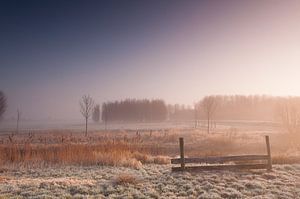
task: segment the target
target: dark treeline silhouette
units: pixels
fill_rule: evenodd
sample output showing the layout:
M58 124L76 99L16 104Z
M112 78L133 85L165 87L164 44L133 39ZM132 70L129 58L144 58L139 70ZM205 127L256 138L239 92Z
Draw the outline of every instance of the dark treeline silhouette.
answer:
M158 121L162 121L166 120L167 116L167 108L164 101L159 99L151 100L145 99L141 100L133 99L125 99L127 100L118 101L103 103L102 108L102 119L104 122L111 121L124 121L145 122Z

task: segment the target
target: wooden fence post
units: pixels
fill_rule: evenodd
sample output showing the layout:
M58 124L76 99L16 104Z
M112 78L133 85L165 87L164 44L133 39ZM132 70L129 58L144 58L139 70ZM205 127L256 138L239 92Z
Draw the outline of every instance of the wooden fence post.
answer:
M272 169L272 164L271 153L269 140L269 136L265 136L267 150L268 160L268 165L267 169L270 170Z
M184 140L181 136L179 139L180 148L180 152L181 166L182 172L185 168L185 164L184 155Z

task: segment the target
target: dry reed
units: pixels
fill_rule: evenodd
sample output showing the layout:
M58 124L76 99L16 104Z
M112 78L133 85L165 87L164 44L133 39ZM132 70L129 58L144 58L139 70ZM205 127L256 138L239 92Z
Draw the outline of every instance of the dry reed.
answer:
M121 166L139 168L144 164L166 164L170 163L170 157L174 157L178 155L179 151L178 144L178 137L184 137L185 141L185 151L187 157L192 157L222 155L244 154L259 153L265 155L266 151L263 136L259 135L246 135L235 133L234 135L226 133L217 133L209 135L197 130L179 133L179 130L170 130L166 133L165 131L142 132L137 137L134 132L118 131L90 133L88 137L82 136L82 134L69 132L59 132L21 134L17 136L1 136L0 153L0 166L5 165L40 165L44 166L51 165L98 165ZM299 154L300 144L288 136L281 134L271 136L271 146L274 163L290 163L299 162Z

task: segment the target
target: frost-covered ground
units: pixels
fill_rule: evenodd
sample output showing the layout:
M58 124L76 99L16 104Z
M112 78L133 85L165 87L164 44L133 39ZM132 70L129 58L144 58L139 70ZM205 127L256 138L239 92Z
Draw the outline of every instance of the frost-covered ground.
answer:
M230 172L232 171L209 171L193 173L171 173L171 165L146 165L138 170L121 167L103 167L99 166L87 167L55 167L39 169L2 169L0 176L0 198L294 198L300 198L300 165L286 165L274 166L273 172L268 172L264 170ZM119 176L124 174L135 177L134 183L125 184L115 183Z
M194 119L189 121L176 121L154 122L149 123L149 122L142 123L140 122L136 123L132 122L127 123L125 122L109 122L106 127L104 123L89 123L89 131L97 131L106 129L113 130L147 130L149 129L156 130L178 128L184 129L189 128L187 129L194 128ZM85 128L85 124L83 120L70 120L66 121L62 120L27 120L29 121L24 120L20 122L20 131L25 133L35 131L60 130L71 130L74 132L83 132ZM224 129L233 128L241 130L246 130L252 132L265 132L271 133L280 130L278 124L274 122L266 121L240 120L217 120L216 123L216 129ZM0 133L5 134L15 132L16 128L16 120L3 120L0 126ZM199 128L202 128L206 130L206 120L199 120Z

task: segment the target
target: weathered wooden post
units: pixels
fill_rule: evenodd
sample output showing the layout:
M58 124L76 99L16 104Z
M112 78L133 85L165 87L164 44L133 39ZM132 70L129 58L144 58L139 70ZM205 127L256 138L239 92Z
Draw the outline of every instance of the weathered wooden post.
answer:
M185 168L184 152L184 140L181 136L179 139L180 148L180 152L181 166L181 167L182 172Z
M265 136L267 150L268 160L268 165L267 169L270 170L272 169L272 164L271 153L269 140L269 136Z

